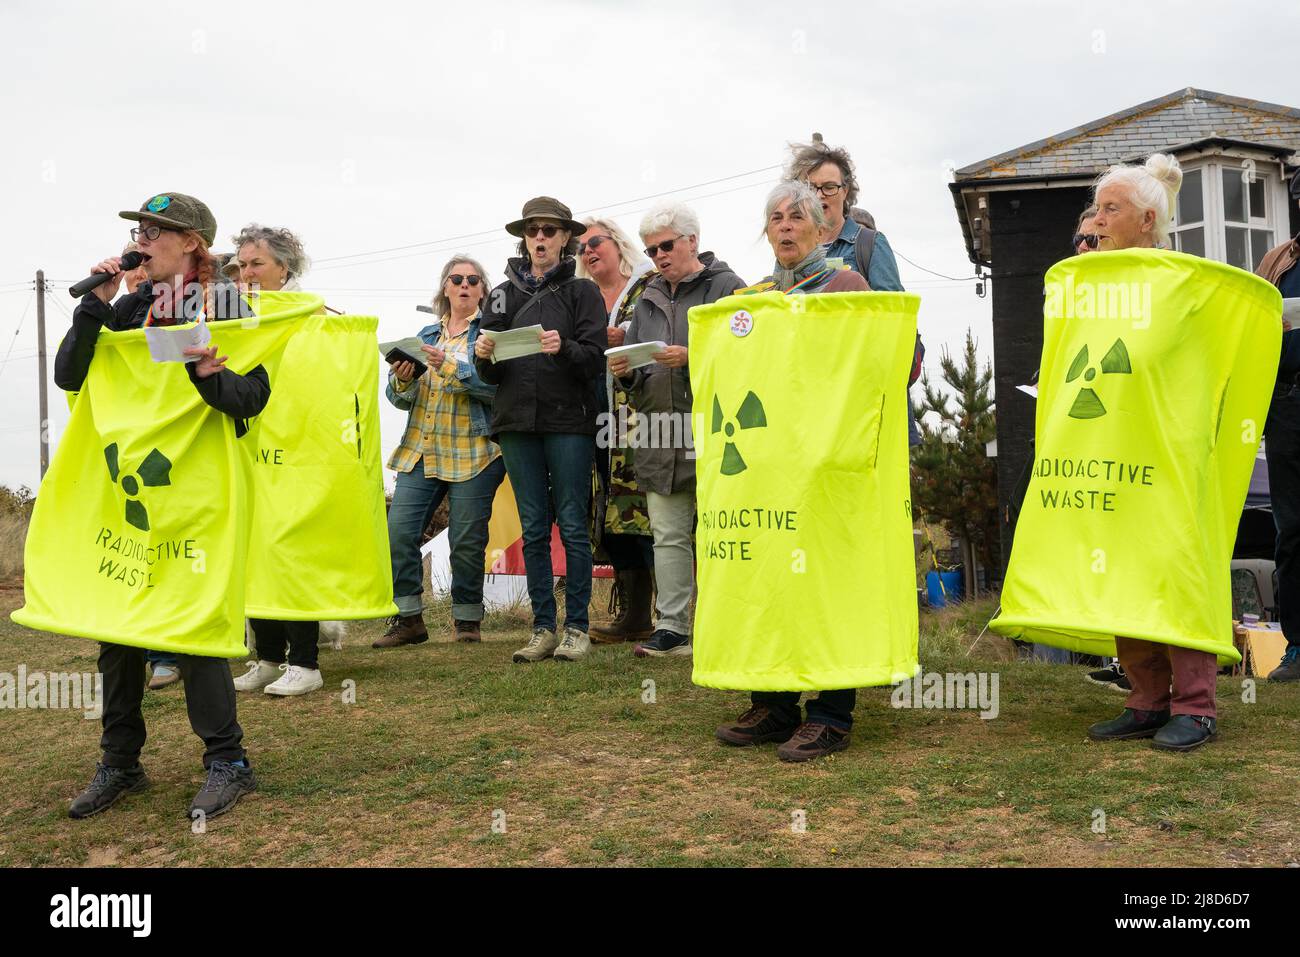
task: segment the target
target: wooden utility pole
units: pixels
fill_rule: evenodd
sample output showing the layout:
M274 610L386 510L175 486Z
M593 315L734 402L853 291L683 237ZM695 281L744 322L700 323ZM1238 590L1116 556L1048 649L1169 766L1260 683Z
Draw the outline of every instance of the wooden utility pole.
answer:
M43 481L49 463L49 421L47 387L47 370L45 324L45 283L43 269L36 272L36 299L39 413L40 453L40 476Z

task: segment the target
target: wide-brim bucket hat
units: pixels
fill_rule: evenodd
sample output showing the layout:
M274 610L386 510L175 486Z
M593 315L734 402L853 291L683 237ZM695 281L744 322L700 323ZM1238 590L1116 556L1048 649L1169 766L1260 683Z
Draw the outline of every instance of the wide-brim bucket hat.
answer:
M548 219L557 220L574 236L582 235L587 229L586 225L573 219L570 208L553 197L541 196L529 200L524 204L521 218L506 225L506 231L515 237L523 237L525 224L530 219Z

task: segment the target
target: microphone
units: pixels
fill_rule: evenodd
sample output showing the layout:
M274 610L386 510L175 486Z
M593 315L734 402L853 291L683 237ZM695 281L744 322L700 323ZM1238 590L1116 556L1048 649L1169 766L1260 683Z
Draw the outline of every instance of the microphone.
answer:
M73 298L79 298L111 279L116 274L106 273L93 274L71 286L68 291ZM139 267L143 260L142 254L136 251L131 251L122 256L120 265L123 273Z

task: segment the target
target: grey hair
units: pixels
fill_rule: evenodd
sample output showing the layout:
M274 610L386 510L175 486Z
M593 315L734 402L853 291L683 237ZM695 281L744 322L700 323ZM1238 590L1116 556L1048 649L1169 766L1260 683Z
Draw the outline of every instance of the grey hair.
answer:
M297 279L306 273L310 262L298 237L286 228L265 227L255 223L249 223L232 239L236 253L246 244L264 243L277 263L287 270L289 279Z
M1093 202L1081 213L1076 224L1076 232L1080 230L1085 220L1095 217L1099 210L1098 206Z
M475 259L463 254L455 254L446 264L442 270L437 290L431 303L435 314L440 319L446 317L450 312L450 301L445 292L446 282L453 268L462 264L471 266L477 273L480 279L480 285L483 290L482 301L486 301L489 291L487 274L482 265Z
M803 210L820 230L826 225L826 217L817 193L808 183L800 179L780 181L768 194L765 207L763 231L766 235L767 224L774 210L788 200L794 207Z
M619 251L620 257L619 271L626 278L631 278L635 266L645 261L645 255L634 246L630 238L613 220L595 217L589 217L581 221L589 228L583 238L589 237L593 228L603 230L610 236ZM577 261L577 275L581 278L591 278L581 257Z
M665 229L670 229L683 236L699 236L700 226L698 217L694 211L684 204L668 202L658 205L645 215L641 221L638 232L644 242L647 236Z
M785 173L787 179L806 180L815 169L827 162L834 163L840 170L844 186L844 209L846 216L857 201L859 193L859 186L855 173L855 167L848 152L842 148L831 148L824 143L819 133L813 133L813 143L804 144L800 143L790 144L792 157Z

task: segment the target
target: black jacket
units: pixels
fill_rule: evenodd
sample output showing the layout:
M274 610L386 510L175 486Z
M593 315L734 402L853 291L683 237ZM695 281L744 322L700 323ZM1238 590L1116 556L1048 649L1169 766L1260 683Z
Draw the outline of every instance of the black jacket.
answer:
M143 327L153 300L151 286L143 284L135 292L122 297L109 306L91 292L84 297L74 311L72 326L60 345L54 361L54 381L59 388L72 393L81 389L90 366L101 327L115 332ZM247 430L247 421L261 412L270 396L269 378L263 366L259 365L244 376L227 369L204 379L195 376L195 363L188 363L186 369L197 391L207 404L236 420L236 434L241 437ZM220 283L216 290L213 320L251 317L254 313L230 283ZM195 304L186 302L187 309Z
M506 282L491 290L480 326L486 330L505 330L539 324L546 330L558 331L562 339L558 355L537 354L496 363L476 357L476 368L483 381L498 386L493 407L492 436L507 431L596 434L596 380L604 374L607 314L599 289L592 280L575 278L575 260L565 259L547 285L534 292L519 276L528 267L522 257L509 260Z

